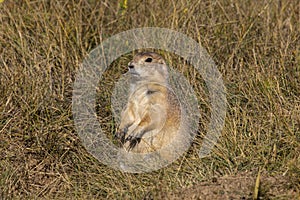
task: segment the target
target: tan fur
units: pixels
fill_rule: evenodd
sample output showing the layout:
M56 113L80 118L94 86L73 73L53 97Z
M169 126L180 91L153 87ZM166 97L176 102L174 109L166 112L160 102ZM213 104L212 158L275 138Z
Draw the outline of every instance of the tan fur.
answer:
M127 105L121 115L121 122L116 136L121 140L124 148L128 151L139 153L149 153L165 147L179 134L181 112L179 103L174 94L168 86L168 71L166 63L160 55L150 52L137 54L129 64L129 72L131 76L130 93Z

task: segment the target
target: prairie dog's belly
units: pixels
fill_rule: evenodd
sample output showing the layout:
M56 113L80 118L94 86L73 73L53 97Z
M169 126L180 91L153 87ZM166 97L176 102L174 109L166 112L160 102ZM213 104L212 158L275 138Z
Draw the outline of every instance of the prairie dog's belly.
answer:
M150 115L152 121L158 121L160 122L155 124L158 125L151 131L149 131L143 136L148 137L152 134L159 132L162 128L167 118L167 108L168 110L167 94L165 88L165 86L153 84L149 84L144 84L136 89L134 92L132 92L129 98L129 102L133 105L133 109L135 112L136 119L137 121L141 120L140 116Z
M167 87L161 84L156 84L150 83L148 84L144 84L141 86L135 86L136 90L130 94L129 101L135 111L136 118L136 122L140 122L141 118L138 116L143 116L148 113L150 113L151 120L155 125L152 130L145 133L137 146L130 151L134 152L143 153L147 152L151 152L159 149L170 142L177 133L179 129L180 121L180 112L179 105L175 102L168 102L170 101L174 101L174 98L169 98L170 92ZM128 142L125 147L129 145Z

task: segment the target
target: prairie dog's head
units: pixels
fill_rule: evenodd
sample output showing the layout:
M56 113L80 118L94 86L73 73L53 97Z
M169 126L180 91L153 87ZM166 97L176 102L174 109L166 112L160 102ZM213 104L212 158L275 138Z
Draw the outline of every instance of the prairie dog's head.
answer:
M139 53L135 55L132 61L128 64L129 72L132 76L138 80L152 81L159 82L166 82L168 78L168 69L166 64L164 60L159 54L152 52L142 52L144 53Z

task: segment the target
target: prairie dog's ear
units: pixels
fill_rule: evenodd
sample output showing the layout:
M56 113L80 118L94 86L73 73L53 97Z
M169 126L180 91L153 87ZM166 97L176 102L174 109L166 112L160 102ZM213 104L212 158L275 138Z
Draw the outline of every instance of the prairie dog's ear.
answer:
M164 64L161 64L161 68L160 69L163 74L164 77L167 78L168 78L169 74L168 69L168 67L165 63L164 61Z
M166 65L166 63L164 59L160 58L158 61L160 65L161 64Z

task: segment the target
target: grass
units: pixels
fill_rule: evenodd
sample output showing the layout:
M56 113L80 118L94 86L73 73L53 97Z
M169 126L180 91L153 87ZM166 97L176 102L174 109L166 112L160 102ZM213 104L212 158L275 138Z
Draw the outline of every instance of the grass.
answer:
M86 199L91 198L141 199L151 194L171 192L183 187L189 187L216 176L234 175L246 171L256 172L260 169L267 172L270 176L285 175L289 181L286 185L299 193L300 187L300 14L300 4L293 0L257 1L222 0L218 1L122 1L117 2L88 0L46 1L18 1L6 0L0 4L0 114L0 196L5 199L26 198ZM201 76L185 64L181 58L167 52L161 52L171 65L184 74L192 85L198 98L202 116L200 122L199 136L186 154L168 167L155 172L143 174L129 174L114 170L100 163L85 150L75 130L72 114L72 89L76 73L86 55L104 40L117 33L134 28L151 26L169 28L183 33L199 42L215 60L222 75L227 91L228 109L226 123L217 146L209 157L200 160L196 155L201 143L201 135L204 134L209 120L209 102ZM104 90L99 95L99 103L107 106L98 108L98 117L109 134L114 130L110 106L111 89L116 79L126 71L126 65L133 55L129 53L112 64L111 68L105 72L105 77L102 82Z

